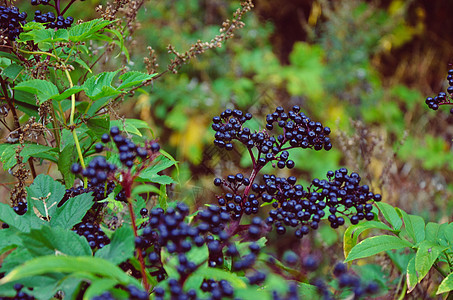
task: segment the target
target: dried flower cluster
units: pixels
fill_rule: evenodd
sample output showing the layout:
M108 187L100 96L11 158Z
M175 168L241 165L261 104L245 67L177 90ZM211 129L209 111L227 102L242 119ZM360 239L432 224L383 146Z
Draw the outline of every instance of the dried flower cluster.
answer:
M220 48L224 42L234 36L234 31L237 29L243 28L245 25L241 20L244 15L254 7L252 0L248 0L241 3L241 7L237 9L233 15L232 20L227 19L222 23L222 27L220 29L220 34L215 36L211 41L207 42L203 42L199 40L189 48L190 49L183 53L178 52L171 44L167 46L168 52L176 56L170 63L167 68L171 72L176 74L179 67L198 55L210 49Z

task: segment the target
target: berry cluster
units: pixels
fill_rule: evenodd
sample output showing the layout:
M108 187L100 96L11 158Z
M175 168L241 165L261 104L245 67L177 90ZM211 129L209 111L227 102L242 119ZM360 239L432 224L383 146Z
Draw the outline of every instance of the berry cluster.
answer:
M17 205L13 207L13 210L19 215L24 215L27 211L27 203L25 202L18 202L18 204Z
M209 280L204 280L201 285L201 290L206 293L207 292L211 293L211 299L216 299L233 298L234 294L234 290L230 283L228 281L224 280L217 281L212 279L207 279Z
M359 299L363 297L369 297L379 292L379 285L373 281L366 283L362 282L359 277L348 272L347 266L342 263L338 263L334 266L333 273L337 281L339 289L352 289L354 297L353 299ZM328 285L324 281L320 279L316 279L311 283L317 287L319 294L322 295L323 299L333 299Z
M15 40L23 30L22 31L22 27L26 22L27 12L19 12L18 8L14 6L6 7L2 5L0 8L0 32L11 40Z
M232 140L236 139L242 142L247 145L250 143L251 146L253 146L253 140L251 140L251 132L249 128L242 126L246 121L251 119L252 115L249 113L244 114L241 110L235 110L227 109L219 115L213 118L212 128L216 131L214 143L217 147L224 148L227 150L232 150L233 148Z
M188 207L182 203L178 203L175 209L170 208L165 212L158 208L151 210L148 225L143 231L142 235L136 238L136 247L144 250L153 248L151 252L146 252L150 267L157 267L160 271L162 267L160 251L164 246L168 252L178 254L179 261L178 272L181 277L186 277L197 269L197 265L192 262L187 260L185 254L195 246L200 247L206 243L209 251L209 259L208 263L210 267L215 267L223 264L223 255L222 253L223 243L226 243L229 237L227 233L223 230L230 219L229 214L223 211L217 206L211 206L207 209L200 211L196 217L200 221L198 225L190 225L183 221L188 212ZM155 273L161 277L165 275L162 271ZM213 236L216 235L218 239Z
M311 148L318 150L324 149L329 151L332 147L329 135L331 131L329 127L323 127L321 123L313 121L300 111L300 107L296 105L287 114L282 107L277 107L275 112L266 116L266 128L271 131L274 127L275 122L279 127L283 129L283 134L278 136L278 141L284 145L287 141L292 147Z
M73 198L79 195L86 193L92 192L94 202L98 202L105 199L114 189L116 185L112 181L108 181L106 185L105 182L98 183L96 185L91 181L87 183L87 188L82 187L84 186L73 187L65 191L65 194L61 200L58 205L59 207L63 205L68 199Z
M43 13L39 10L35 11L34 21L40 23L44 23L46 27L46 28L65 29L71 27L72 23L74 22L74 18L70 16L66 17L66 18L62 16L57 16L52 12ZM40 3L44 5L48 3L48 0L41 0ZM39 1L34 1L37 2L39 5Z
M23 291L23 285L19 283L15 283L13 288L16 292L16 295L13 297L0 297L0 300L32 300L36 299L36 298L30 295L29 295Z
M89 178L92 186L103 185L107 180L109 176L114 173L117 168L115 164L108 163L104 156L98 156L93 158L84 170L78 163L74 163L71 167L71 171L75 174L81 173L83 177Z
M253 241L249 246L250 253L241 257L234 243L230 242L226 227L231 220L230 215L225 208L213 205L197 213L190 225L184 221L189 212L188 207L182 203L178 203L175 209L169 207L166 212L160 208L154 208L149 213L149 220L142 232L135 240L136 248L144 255L146 267L157 270L151 273L159 281L164 280L167 274L163 268L161 253L162 249L177 257L178 263L176 267L180 280L171 278L167 279L171 298L186 299L196 299L196 292L192 290L184 292L183 286L184 282L200 265L188 259L187 253L194 247L207 247L208 251L207 263L209 267L224 267L224 256L235 258L232 267L235 271L246 270L254 266L261 247ZM202 291L210 293L212 299L219 299L233 297L234 291L229 282L223 281L205 280L200 287ZM250 237L259 238L261 231L262 221L256 217L248 228ZM156 287L153 292L157 299L163 299L165 291L162 287ZM264 280L260 278L254 281L258 284ZM146 216L148 212L144 211L142 215Z
M105 234L99 226L99 225L86 222L88 223L80 223L74 226L73 232L74 230L78 235L83 236L86 238L89 244L92 249L98 248L99 249L103 248L106 245L110 243L110 240Z
M102 135L101 139L102 143L95 144L95 151L99 153L106 149L103 144L108 144L112 139L119 152L119 158L121 162L125 167L130 168L134 165L134 160L138 157L142 159L142 161L149 158L160 150L159 144L153 141L146 142L144 147L140 147L132 141L121 134L118 127L115 126L110 129L110 135L106 133Z
M331 171L327 172L327 180L314 179L306 191L301 185L296 184L296 178L292 176L287 178L280 178L273 175L264 175L265 185L265 192L260 196L268 202L274 201L272 204L275 209L270 211L265 223L275 226L278 234L285 234L287 225L296 229L295 236L300 238L309 233L310 228L317 229L320 221L326 214L327 208L329 214L327 218L332 228L337 228L345 223L344 216L350 217L351 224L356 224L362 219L370 220L374 219L374 213L371 212L373 201L381 201L381 195L372 193L367 185L360 185L361 178L357 173L353 172L348 175L348 171L345 167L335 171Z
M451 105L453 104L452 100L453 90L453 69L449 69L451 70L448 70L447 80L449 84L449 86L447 89L447 93L443 92L439 92L437 96L433 97L430 97L426 98L425 102L428 106L431 109L436 110L442 105ZM451 114L453 114L453 107L450 111Z
M171 296L172 297L168 299L175 299L192 300L198 299L196 291L193 289L188 290L190 291L184 292L182 285L178 280L172 278L168 280L168 288ZM155 296L154 300L163 300L167 298L165 298L166 292L164 291L166 290L161 287L156 287L153 292Z
M214 144L219 147L228 150L233 150L233 140L238 140L249 149L256 148L258 151L257 158L253 157L252 160L262 167L268 163L275 161L277 167L281 169L286 167L292 169L295 165L294 161L288 159L289 156L288 149L297 148L312 148L316 150L330 150L332 146L329 136L330 132L330 127L323 127L320 122L315 122L301 113L299 106L294 106L291 111L287 114L282 107L277 107L276 111L272 114L267 115L266 119L267 123L266 130L272 130L275 122L284 131L276 137L270 135L268 131L264 130L256 132L252 132L248 127L243 126L244 122L251 119L252 115L241 111L228 109L213 118L212 128L216 131L215 136Z

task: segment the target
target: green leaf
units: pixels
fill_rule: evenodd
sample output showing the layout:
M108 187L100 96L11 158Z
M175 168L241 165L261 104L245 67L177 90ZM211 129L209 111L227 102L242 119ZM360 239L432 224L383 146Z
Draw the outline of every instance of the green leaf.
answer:
M209 252L207 246L204 246L200 247L193 247L187 254L187 258L188 260L193 262L198 265L202 263L207 261L209 257Z
M437 223L430 222L426 225L425 230L425 239L429 241L436 242L438 242L441 225Z
M403 248L413 246L409 242L398 237L387 235L382 235L365 239L355 246L351 250L345 261L348 262L357 259L371 256L381 252L390 250Z
M64 179L65 187L69 189L69 188L73 187L75 179L75 173L74 175L71 171L71 167L72 165L75 161L75 155L76 157L75 148L71 145L66 145L61 153L60 152L58 163L58 168Z
M122 33L115 29L107 29L104 31L114 34L118 39L118 41L114 40L112 40L112 42L118 45L119 44L120 49L122 53L126 56L127 61L130 61L130 58L129 53L127 47L124 47L124 39ZM120 54L116 55L119 56L119 55Z
M132 191L131 196L134 199L136 195L147 193L155 193L159 195L161 194L161 193L160 189L155 186L147 184L140 184L142 185L135 186Z
M97 101L104 98L111 97L121 94L121 91L119 91L112 87L107 86L103 86L100 91L100 92L94 95L90 96L90 99L94 101Z
M452 289L453 291L453 273L451 273L446 277L444 278L440 284L436 293L437 294L439 294L451 291Z
M7 52L1 51L0 53L0 57L3 57L15 62L20 63L22 62L18 59L18 57L17 56Z
M23 245L22 244L21 240L13 229L2 229L4 230L0 230L0 254L15 247Z
M55 100L58 101L66 99L72 95L80 92L83 91L83 88L79 86L74 86L71 88L67 89L60 94L56 95L52 97L54 101Z
M90 283L90 284L83 296L83 300L89 300L95 297L96 296L100 295L106 291L107 291L117 285L117 281L116 280L108 279L101 278Z
M8 273L19 265L23 264L24 262L32 259L33 257L32 255L26 248L22 247L18 247L6 256L1 265L0 272L3 272ZM1 283L0 286L2 286Z
M144 181L153 182L161 184L170 184L175 182L172 178L165 175L158 175L157 173L166 169L172 166L178 162L174 161L173 161L163 156L159 156L155 161L154 165L149 167L141 172L139 177L139 181Z
M131 227L124 225L115 231L111 239L111 243L105 246L101 249L96 252L95 257L103 258L117 265L125 261L134 255L135 245L134 235Z
M42 216L46 217L51 217L56 210L59 202L63 197L65 193L65 187L60 183L54 180L51 176L47 175L39 174L35 179L33 183L27 189L27 198L30 203L37 209Z
M109 117L107 114L106 116L102 116L93 118L91 118L87 121L87 125L88 127L96 136L100 138L103 134L109 131Z
M86 213L92 206L94 204L93 199L94 198L91 193L85 193L69 199L60 207L57 207L56 211L53 216L50 222L52 227L60 227L64 228L69 229L71 228L82 220Z
M2 71L2 75L7 77L13 80L13 82L16 78L24 68L22 65L16 64L11 64Z
M73 42L77 42L89 39L90 36L102 29L110 24L114 22L115 21L109 21L101 19L97 19L93 20L76 25L72 26L69 30L69 39Z
M75 62L85 69L86 70L90 72L88 73L92 73L92 71L86 62L79 57L77 57L74 59L74 63Z
M444 249L443 247L431 241L426 240L421 242L415 256L415 269L418 279L419 283L426 275L430 269L441 253Z
M81 286L84 282L83 278L77 278L74 276L66 276L64 279L59 282L58 289L64 293L65 299L77 299L78 296L81 289ZM55 295L56 291L52 294Z
M363 231L370 229L379 229L391 231L392 229L385 224L378 221L370 221L362 223L356 225L350 226L347 228L344 234L343 246L344 252L344 256L347 257L352 248L357 244L358 238Z
M41 29L45 29L45 28L44 24L36 22L27 22L27 23L23 25L23 30L26 32L33 30Z
M70 257L72 256L58 256L53 255L49 256L43 256L32 259L14 269L8 274L0 280L0 285L27 277L57 272L66 273L81 273L94 274L115 280L120 284L127 285L131 283L137 284L136 280L125 273L119 267L108 261L100 258L88 256Z
M120 129L129 133L135 134L139 136L142 136L141 131L140 133L139 129L150 129L150 128L147 122L141 120L133 119L129 119L129 118L124 121L124 124L122 120L115 120L110 122L110 126L112 127L117 125ZM125 122L125 127L124 125Z
M318 292L318 288L312 285L305 283L298 283L299 289L299 296L306 299L315 299L319 296Z
M16 229L22 232L29 232L33 228L38 228L47 223L42 220L35 215L29 211L25 214L21 216L15 213L13 209L8 205L0 202L0 220L5 223L6 223L11 227Z
M158 201L159 205L162 209L166 210L168 206L168 198L165 185L161 185L160 188L160 193Z
M211 268L205 265L203 265L195 271L196 274L203 275L205 279L211 278L218 281L221 280L226 280L231 283L232 287L236 289L243 289L247 286L245 282L238 277L235 273L231 273L224 270L215 268Z
M422 217L415 215L410 215L408 214L404 211L398 208L396 208L397 211L400 216L402 216L405 226L407 232L414 242L414 243L418 243L424 240L425 238L425 223Z
M74 288L75 290L82 280L76 278L68 277L63 274L59 273L53 273L40 276L33 276L25 278L19 282L28 288L33 288L33 291L28 293L33 295L37 299L53 299L53 296L59 291L63 291L66 299L75 299L70 296L74 294Z
M116 89L120 90L132 87L140 84L145 81L149 80L158 74L148 74L140 72L135 71L131 71L123 74L118 78L123 81L122 82L120 86Z
M34 144L25 144L20 154L23 158L24 161L29 159L31 157L36 157L38 158L43 156L48 157L46 154L47 154L51 157L55 157L57 149L55 148L50 147L42 145Z
M32 255L37 256L52 255L87 256L92 255L91 249L86 239L71 230L63 229L65 228L44 226L39 229L33 229L28 233L23 233L20 237L24 246Z
M67 29L58 29L55 33L54 41L68 41L69 39L69 33Z
M99 99L91 103L85 113L89 116L94 116L96 112L97 112L103 107L110 101L110 98L106 97Z
M96 100L108 96L112 96L121 93L112 87L112 82L114 78L119 71L118 70L111 72L104 72L91 77L86 80L82 86L85 91L86 95L92 99L92 100Z
M5 171L13 167L17 162L16 157L15 159L17 144L3 144L1 145L0 146L0 159L3 164L3 168Z
M400 229L402 225L402 221L395 209L395 208L388 204L383 202L378 202L376 204L386 220L390 223L390 224L395 230L399 230Z
M418 279L417 274L415 268L415 255L409 262L407 267L406 278L406 282L408 291L407 292L409 293L414 289L418 282Z
M56 152L56 148L52 148L47 146L34 144L24 144L20 154L24 161L28 160L30 157L34 157L47 159L53 162L57 161L56 157L58 156ZM11 168L17 163L16 154L16 149L22 145L18 144L11 144L5 143L0 145L0 159L3 164L4 171Z
M241 289L235 290L235 294L234 294L236 299L255 299L266 300L270 300L274 299L271 293L267 287L267 286L262 289L258 289L254 287L249 287L245 289ZM305 298L303 297L300 299L316 299L316 297L314 298L309 297ZM300 294L303 295L305 294Z
M141 172L139 179L136 181L157 183L159 184L166 185L171 184L176 182L170 177L166 175L151 174L148 172L143 175Z
M21 82L14 87L15 90L19 90L27 92L36 95L41 104L47 100L60 93L59 92L56 86L52 83L48 81L44 80L36 79Z
M31 31L21 33L19 37L18 42L23 42L32 41L35 43L46 42L51 41L55 34L55 31L52 29L37 28L30 30Z
M442 233L444 233L439 236L441 240L441 241L448 245L451 245L453 242L453 221L452 223L446 224L445 223L445 227L443 227Z

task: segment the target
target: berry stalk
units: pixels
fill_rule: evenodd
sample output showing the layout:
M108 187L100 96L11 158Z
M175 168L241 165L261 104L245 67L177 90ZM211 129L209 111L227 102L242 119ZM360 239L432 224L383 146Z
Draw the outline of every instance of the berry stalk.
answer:
M143 280L144 287L146 291L149 291L150 287L146 274L145 267L144 259L143 258L142 251L140 248L136 248L136 250L138 254L138 259L140 263L140 269ZM136 223L135 216L133 210L132 203L128 197L128 207L131 219L134 235L135 238L139 237L138 236Z

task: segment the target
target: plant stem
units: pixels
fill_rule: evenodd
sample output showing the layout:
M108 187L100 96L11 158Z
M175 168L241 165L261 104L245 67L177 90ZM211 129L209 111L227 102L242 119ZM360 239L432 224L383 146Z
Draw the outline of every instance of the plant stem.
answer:
M256 177L263 166L258 166L255 162L253 165L253 169L250 178L250 184L246 187L242 196L242 197L243 202L247 197L251 187ZM240 227L240 218L236 220L233 220L227 230L228 234L233 235L237 233ZM241 204L242 206L242 201ZM242 217L242 212L241 215Z
M0 76L0 81L5 99L7 102L11 112L12 112L14 121L14 129L17 130L21 131L19 120L18 116L13 103L10 97L9 97L5 81L4 81L3 77ZM31 156L28 160L29 165L32 176L34 180L37 176Z
M4 96L6 101L7 101L9 108L13 115L14 123L14 129L19 129L20 127L19 119L13 103L11 100L11 98L9 97L5 81L4 81L3 77L0 76L0 81Z
M70 120L69 125L72 132L73 137L76 147L79 159L82 167L85 168L85 165L80 145L76 132L76 128L74 123L75 107L75 94L71 94L71 105ZM71 88L73 87L73 83L70 75L68 70L65 67L65 73L67 78L69 82L69 87ZM88 178L84 177L84 187L87 188L87 179Z
M31 156L28 160L28 161L30 168L33 179L35 179L37 175L35 170L32 158Z
M254 163L254 167L251 174L250 179L250 184L246 187L244 191L243 198L244 200L247 197L251 187L252 186L255 179L259 172L262 168L263 167L258 166L255 164Z
M16 49L19 51L23 53L25 53L35 55L46 55L54 58L58 60L58 57L51 53L46 52L42 51L28 51L20 49Z
M66 5L66 6L61 13L59 11L59 15L64 15L65 13L69 8L76 0L71 0L71 2Z
M56 118L55 109L53 105L54 104L52 104L50 112L51 112L52 122L54 134L56 145L56 147L59 151L60 149L60 132L58 128L58 124Z
M407 289L407 285L404 281L402 276L402 290L400 295L398 299L399 300L403 300L405 298Z

